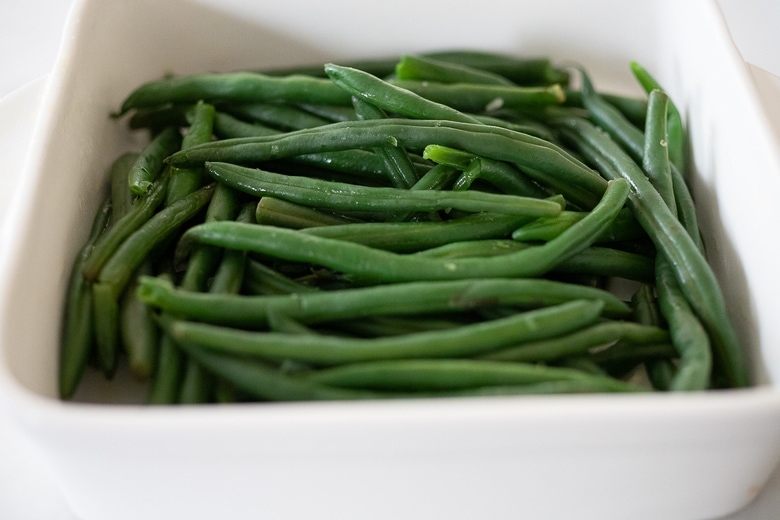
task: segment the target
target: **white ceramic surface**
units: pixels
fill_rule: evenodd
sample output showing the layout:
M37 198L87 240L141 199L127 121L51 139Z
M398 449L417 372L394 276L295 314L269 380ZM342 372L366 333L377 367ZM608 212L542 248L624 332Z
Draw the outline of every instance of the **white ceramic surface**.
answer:
M777 462L778 398L773 387L725 395L626 399L581 398L472 401L464 402L308 405L167 410L70 405L52 400L57 310L38 303L59 300L67 265L42 258L72 255L93 210L107 163L129 136L104 119L131 85L183 63L182 72L220 65L229 69L259 60L318 59L330 47L337 57L350 55L350 40L365 36L333 27L306 35L300 22L288 18L295 2L247 17L267 21L275 36L263 41L262 51L248 53L246 43L259 35L254 28L200 15L167 19L178 2L148 4L160 32L139 34L132 18L139 15L126 2L115 2L110 13L97 2L84 4L83 16L70 20L76 36L67 47L42 104L46 114L33 141L40 151L19 187L19 203L12 208L14 254L3 253L0 387L18 421L47 452L76 511L85 519L183 516L202 518L224 515L226 503L234 507L237 519L248 505L254 518L342 517L510 517L521 503L526 516L537 518L588 517L704 518L724 514L748 501ZM498 29L481 42L489 47L517 49L523 39L531 48L591 61L595 76L610 75L610 85L627 85L627 76L612 66L629 55L661 70L671 89L690 110L697 165L704 174L695 187L706 203L704 214L725 223L705 229L720 254L717 262L742 330L753 344L762 346L762 377L765 382L777 381L776 332L765 300L776 283L764 265L757 253L773 253L772 246L750 231L743 201L755 199L730 181L744 170L772 186L777 169L774 145L761 138L765 123L750 95L746 71L740 68L709 3L692 1L684 6L665 6L690 20L699 15L695 40L674 41L681 54L669 63L657 59L668 43L652 37L658 28L650 23L643 30L658 47L615 49L598 30L583 35L575 15L560 31L574 36L566 45L549 45L535 25L519 37L509 29L545 16L540 9L525 13L522 20L498 20ZM108 78L104 72L129 46L142 56ZM418 48L442 43L435 30L418 40L412 26L405 42ZM214 53L214 42L224 45L239 32L248 38L230 54ZM647 8L650 21L658 4L621 7L610 11L617 19ZM58 218L30 221L32 200L51 209ZM186 29L208 24L212 41L205 42L176 24L186 22ZM726 94L732 102L722 114L711 111ZM744 136L724 125L732 121L748 125ZM47 177L47 189L40 183L55 164L61 177ZM367 54L385 49L378 44L360 47ZM157 52L163 44L182 45L168 53ZM753 152L746 160L735 152L750 146ZM346 10L353 4L336 1L328 6ZM451 15L450 24L475 20ZM91 38L105 38L103 47L90 45ZM118 50L108 42L108 35L123 43ZM587 49L592 45L600 58L592 60ZM674 35L688 34L680 27L669 27ZM213 485L230 477L230 486ZM630 43L637 34L621 34ZM323 21L329 12L313 13ZM562 2L575 12L578 4Z

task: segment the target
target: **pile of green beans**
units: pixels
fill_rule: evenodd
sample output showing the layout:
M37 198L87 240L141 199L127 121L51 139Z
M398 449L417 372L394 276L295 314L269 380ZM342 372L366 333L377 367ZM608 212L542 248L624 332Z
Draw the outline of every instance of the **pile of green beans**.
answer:
M686 177L684 130L679 111L650 73L633 61L629 67L648 96L628 96L598 91L585 70L566 71L545 58L524 58L473 50L456 50L342 64L171 77L145 83L129 94L113 117L148 136L148 145L118 157L111 168L109 188L88 237L73 264L63 319L59 386L62 399L77 399L86 370L111 378L124 369L147 384L150 404L264 401L425 398L577 393L686 392L749 386L748 365L729 318L718 283L707 262ZM578 74L581 88L569 82Z

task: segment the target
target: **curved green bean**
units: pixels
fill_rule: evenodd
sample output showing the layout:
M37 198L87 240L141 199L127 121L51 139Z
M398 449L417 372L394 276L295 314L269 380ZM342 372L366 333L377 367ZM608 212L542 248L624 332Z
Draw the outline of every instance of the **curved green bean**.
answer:
M629 190L627 181L615 180L610 182L602 200L587 217L541 247L525 249L502 257L446 260L399 254L367 247L360 244L320 237L292 230L267 226L222 222L202 224L189 229L182 240L208 243L234 249L244 249L296 261L308 262L329 267L356 277L386 281L437 280L470 278L536 276L543 274L592 244L612 222L624 204Z

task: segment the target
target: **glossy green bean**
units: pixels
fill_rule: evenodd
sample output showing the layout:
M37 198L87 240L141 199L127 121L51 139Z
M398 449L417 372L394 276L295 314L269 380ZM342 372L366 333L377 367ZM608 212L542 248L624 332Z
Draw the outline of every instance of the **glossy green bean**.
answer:
M189 128L182 140L181 148L186 149L212 141L215 112L214 106L203 102L198 102L189 115ZM209 178L200 166L191 168L177 168L172 171L165 204L167 206L200 188L208 182Z
M124 101L120 110L122 114L134 109L164 105L170 103L194 103L201 100L211 103L218 101L249 102L299 102L320 103L328 105L349 105L351 101L348 94L328 80L300 75L293 75L285 77L272 77L261 74L246 72L198 74L193 75L167 78L146 83L134 90Z
M560 123L571 131L583 146L582 151L595 161L601 162L603 175L630 180L632 187L629 203L636 217L658 248L675 267L675 277L681 289L702 321L713 340L720 369L726 372L729 384L739 387L748 385L750 381L746 358L732 325L718 281L697 244L674 216L639 166L619 147L588 121L576 118L568 118Z
M628 252L610 248L592 246L581 251L576 255L560 263L551 270L552 273L562 273L583 274L599 276L608 276L643 282L653 281L655 268L653 257ZM513 240L501 239L487 239L470 241L464 240L417 252L414 255L444 259L483 257L490 257L510 254L527 248L538 247Z
M686 172L685 155L685 143L684 126L680 112L674 102L670 100L667 107L668 137L668 151L670 160L675 167L681 174L684 178ZM631 70L637 80L649 95L654 89L664 90L658 82L649 72L636 61L631 61L630 66Z
M389 140L409 150L422 150L425 146L434 143L470 152L480 156L512 163L543 186L553 181L556 188L569 198L564 190L569 186L576 187L579 197L587 196L587 200L577 200L581 206L589 209L596 204L606 188L606 182L603 178L564 149L541 139L509 130L480 124L469 124L446 121L428 121L397 119L376 120L335 123L314 129L296 131L283 135L223 140L176 153L168 159L172 165L198 165L208 161L244 164L308 154L309 153L371 147L386 144Z
M466 83L500 85L513 85L511 81L505 77L498 74L466 65L440 60L422 55L405 54L400 57L395 67L395 77L400 80L433 81L443 83Z
M234 249L245 249L290 260L314 263L361 278L389 281L434 280L492 277L540 276L591 245L612 222L623 205L629 190L625 180L615 180L610 183L601 202L588 216L553 240L540 247L525 249L502 257L446 260L399 254L367 247L360 244L320 237L296 231L266 226L219 222L204 224L191 228L184 234L184 241L197 241Z
M419 81L408 81L392 80L392 85L414 93L424 98L456 109L464 113L485 113L489 114L503 108L526 110L540 110L548 106L556 106L562 104L565 99L565 94L562 88L557 84L548 86L535 87L465 84L447 84Z
M482 307L507 306L526 308L556 304L579 299L600 300L604 305L604 316L626 317L630 310L626 304L610 293L599 289L549 280L525 279L474 279L432 282L415 282L328 291L321 291L269 296L217 295L178 290L171 284L156 278L144 277L137 295L139 299L158 309L199 321L235 327L260 328L266 324L268 312L276 312L304 323L317 323L382 315L417 315L446 312L461 312Z
M271 225L295 229L299 229L325 226L340 225L354 223L355 219L350 219L333 213L271 197L263 196L256 205L255 222L264 225Z
M115 370L119 345L119 299L135 271L155 246L163 242L176 230L205 206L211 197L214 187L208 186L174 203L155 215L124 241L103 267L97 281L93 284L94 312L97 344L106 374L111 374Z
M179 149L181 140L178 128L174 127L168 127L152 138L137 157L135 162L128 174L128 183L130 191L135 195L141 195L147 192L159 176L164 166L164 159Z
M390 113L418 119L437 119L479 124L478 120L446 104L437 102L426 98L416 93L383 80L373 75L355 68L345 67L330 63L325 65L325 72L332 81L350 95Z
M87 280L93 281L97 279L104 265L112 256L124 241L151 218L159 205L163 203L167 187L168 176L166 175L155 183L154 187L141 197L125 215L113 223L110 229L96 241L90 254L83 264L82 273Z
M386 165L383 158L372 152L366 150L354 149L329 152L301 154L291 158L295 162L318 167L338 172L347 173L374 180L387 179ZM221 139L228 139L280 135L279 131L260 125L243 122L223 113L217 113L215 121L215 132Z
M453 329L413 333L391 337L369 338L338 337L326 335L306 335L248 331L182 320L166 320L162 325L177 342L203 346L219 351L279 360L288 359L323 365L334 365L360 361L414 358L433 358L462 357L491 351L513 343L564 333L592 323L601 313L604 304L600 301L576 300L559 305L533 310L495 320L466 325Z
M386 211L390 212L407 211L433 211L453 208L471 212L490 212L511 214L533 217L557 215L562 207L556 202L528 197L480 192L463 192L401 189L397 188L368 186L296 176L284 175L256 168L249 168L228 163L218 163L208 162L205 168L215 180L254 196L269 196L300 204L337 210Z
M645 139L643 133L626 119L621 112L616 109L597 92L587 74L582 72L582 89L583 103L588 110L589 116L617 142L640 165L643 160ZM692 197L681 172L673 164L670 166L677 217L698 248L704 251L698 224L698 219Z
M656 268L659 305L669 327L673 344L680 354L679 365L670 383L670 391L701 391L710 387L712 364L713 364L710 340L707 332L691 308L690 304L678 287L671 264L665 258L657 260Z
M346 224L307 228L300 230L305 234L357 243L374 248L401 253L407 253L444 245L454 241L471 240L508 237L512 231L522 224L529 221L527 217L492 213L477 213L438 222L370 222L355 224Z
M386 164L389 177L393 186L397 188L409 188L415 184L418 179L416 169L407 151L403 148L389 142L381 146L374 148L374 152L381 156L384 160ZM387 117L385 113L379 108L359 98L355 97L353 103L358 118L362 120L370 120L383 119Z
M660 90L654 90L648 96L648 115L645 130L644 148L642 162L642 166L649 179L673 214L677 215L677 210L669 160L669 145L667 134L666 118L668 102L668 96Z
M587 215L585 212L565 211L554 217L543 217L525 224L514 231L512 235L513 239L519 241L547 241L554 238ZM630 210L624 209L618 215L602 238L599 242L613 242L643 240L647 239L647 235L634 217Z
M229 104L224 109L231 114L243 120L268 126L280 131L286 131L321 126L331 121L307 112L291 105L275 103L253 103L251 104Z
M495 52L457 49L453 50L436 51L424 53L423 56L464 65L499 74L518 84L566 84L569 80L569 73L564 69L555 67L549 58L537 57L517 56Z

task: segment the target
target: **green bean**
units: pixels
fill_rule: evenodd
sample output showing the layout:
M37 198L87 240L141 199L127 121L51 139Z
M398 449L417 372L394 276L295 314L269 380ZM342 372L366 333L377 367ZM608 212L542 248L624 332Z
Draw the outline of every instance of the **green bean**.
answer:
M666 119L668 96L660 90L653 90L648 97L648 115L645 130L644 148L642 166L650 181L656 189L672 213L676 215L677 211L668 155L668 145Z
M641 163L643 159L645 138L640 130L627 121L623 115L600 96L593 86L588 75L582 72L582 86L583 102L587 108L591 118L620 144L625 150L636 162ZM705 251L701 239L695 207L689 190L684 180L682 173L672 164L670 169L676 206L677 217L700 250Z
M282 373L274 366L257 359L243 359L218 353L185 342L182 347L189 355L209 371L230 382L238 388L259 399L273 401L339 400L352 399L376 399L381 397L380 393L361 390L343 389L331 387L303 379L290 377Z
M482 211L513 214L533 217L555 215L562 209L557 202L527 197L479 192L461 192L399 189L387 187L374 187L279 174L259 169L245 167L227 163L209 163L205 167L217 181L255 196L270 196L300 204L339 210L386 211L431 211L451 208L474 212Z
M259 224L279 226L294 229L299 229L323 226L341 225L355 222L354 220L333 213L267 196L263 196L256 205L255 222Z
M304 103L300 103L296 105L302 110L331 122L338 122L353 121L357 119L357 117L352 106L337 106L315 105ZM321 73L325 76L324 71L320 66Z
M246 260L246 255L243 251L229 250L225 250L209 287L209 291L213 293L219 293L238 294L243 284L244 278ZM243 206L236 218L238 222L252 222L254 215L254 204L248 203Z
M118 314L121 343L127 356L131 371L135 377L141 380L147 379L152 372L156 358L156 350L158 341L158 329L156 324L152 322L148 307L134 297L134 290L129 290L120 298ZM122 156L113 166L111 187L114 212L113 218L118 220L132 210L133 198L128 183L128 174L138 154L126 154L123 161ZM139 267L138 272L149 274L152 268L151 263L147 261Z
M178 404L197 404L210 402L214 383L213 375L205 370L200 364L193 360L188 358L185 370L177 398Z
M88 258L83 261L82 273L87 280L93 281L97 279L104 265L126 239L151 218L158 206L163 202L167 186L168 176L166 175L154 184L153 188L140 198L125 215L113 223L111 227L95 244Z
M647 325L661 326L664 322L658 307L653 287L649 285L643 285L632 295L631 302L634 320L639 323ZM658 390L665 391L669 390L676 368L674 360L670 359L650 359L645 362L645 369L653 387Z
M667 109L668 135L668 151L670 160L675 167L684 177L686 169L685 160L685 144L684 127L681 114L675 104L670 99ZM634 61L630 63L631 70L637 80L649 95L654 90L664 90L654 77L643 67L638 63Z
M303 128L311 128L324 125L331 121L309 113L294 106L276 103L253 103L251 104L230 104L225 110L241 119L268 126L278 130L295 130Z
M522 216L486 213L477 213L438 222L369 222L357 224L346 224L307 228L300 230L304 234L347 241L361 244L374 248L403 253L414 252L446 244L455 241L508 237L511 232L523 223L528 222L528 218Z
M601 202L588 216L553 240L540 247L526 249L501 257L446 260L399 254L367 247L360 244L320 237L292 230L267 226L220 222L202 224L189 229L183 237L183 241L197 241L234 249L244 249L293 261L308 262L328 267L361 278L386 281L435 280L490 277L539 276L592 244L611 223L623 205L629 190L625 180L611 181Z
M534 220L520 227L513 232L512 239L519 241L547 241L552 239L586 216L586 212L564 211L556 217L543 217ZM602 238L601 242L613 242L639 240L644 240L647 236L629 209L625 209L620 211L612 225Z
M325 64L325 72L332 81L350 95L366 102L390 113L418 119L437 119L479 124L478 120L448 105L430 100L406 89L396 86L368 73L354 68L339 66L335 64Z
M370 147L392 142L409 150L422 149L433 142L486 157L512 163L534 179L544 185L552 181L570 201L566 188L574 185L579 196L588 195L587 200L576 200L581 207L592 208L606 189L606 180L561 148L541 139L504 129L478 124L468 124L445 121L425 121L398 119L388 119L375 121L358 121L346 123L335 123L314 129L291 132L284 135L223 140L176 153L168 159L172 165L196 165L209 161L214 162L251 163L318 152Z
M628 96L606 92L601 92L599 96L621 114L624 119L640 129L645 125L647 107L647 102L646 98ZM581 108L584 106L583 99L583 93L580 89L564 88L565 97L564 106L576 108Z
M522 343L481 356L482 359L498 361L529 362L547 362L578 354L586 353L595 348L621 341L630 345L655 344L669 341L669 332L656 326L645 325L627 321L605 321L570 333L538 341Z
M530 364L495 362L483 360L457 359L429 360L422 359L363 362L329 368L303 375L304 379L331 386L379 391L404 392L430 392L501 386L525 385L555 381L580 381L598 383L605 391L638 391L637 387L611 378L586 374L577 370Z
M109 227L112 214L112 197L107 197L98 209L94 217L89 237L76 258L70 274L60 348L59 371L59 396L64 399L71 398L77 389L94 342L92 291L89 282L85 280L81 273L82 264L89 255L97 240Z
M168 127L185 127L189 124L186 116L192 107L192 103L185 103L183 104L167 104L162 106L158 106L138 109L133 112L128 121L128 127L133 130L144 129L148 130L153 136Z
M112 164L111 173L111 190L112 220L115 222L129 212L133 204L133 197L128 187L128 173L139 154L130 152L122 155Z
M603 301L605 316L625 317L630 311L626 304L608 292L593 288L549 280L523 279L472 279L437 282L415 282L347 289L336 291L322 291L269 296L254 296L202 294L175 289L172 285L156 278L144 277L137 294L139 299L156 308L199 321L235 327L259 328L265 325L268 313L273 311L307 324L384 315L419 315L430 313L465 311L482 307L507 306L531 308L543 305L553 305L577 299L587 299Z
M679 287L674 274L674 269L667 256L659 255L656 261L656 285L661 312L669 326L673 343L680 354L679 364L670 381L669 389L679 391L704 390L709 387L712 365L711 345L706 331L692 309ZM643 167L650 180L657 188L667 207L674 212L675 204L670 173L670 159L666 146L657 146L656 140L665 139L667 112L666 95L654 89L649 96L648 114L645 134L646 140Z
M163 159L179 149L181 137L177 127L168 127L155 136L144 148L137 158L128 175L128 183L130 191L135 195L142 195L148 191L164 166Z
M190 118L190 124L188 132L183 136L181 149L188 149L199 144L210 142L212 138L215 112L213 105L200 102L193 108ZM174 169L171 175L165 205L167 206L200 188L210 180L201 167L192 168Z
M476 179L482 179L493 185L503 193L540 198L547 198L551 194L546 192L533 181L511 164L482 157L476 157L463 171L461 177L456 180L453 189L467 189ZM589 200L590 196L575 196L574 201ZM570 187L567 191L570 196L577 191L576 187ZM550 186L556 186L556 182L552 181Z
M569 259L562 262L551 270L552 273L570 273L617 277L638 281L652 281L654 277L654 258L643 255L604 247L591 246ZM418 252L414 255L444 259L479 257L487 257L510 254L533 246L512 240L498 239L460 241Z
M118 296L134 270L152 249L201 210L211 199L215 186L211 185L203 188L169 206L155 215L151 219L124 241L100 272L98 283L111 285Z
M405 54L400 57L395 67L395 76L400 80L409 80L432 81L443 83L467 83L501 85L513 85L511 81L498 74L461 64L439 60L429 57Z
M323 365L330 365L361 361L412 358L462 357L491 351L515 342L540 338L573 330L593 322L600 314L603 308L602 301L577 300L554 306L528 311L505 318L467 325L454 329L412 333L396 337L360 338L247 331L188 321L166 320L162 325L178 343L200 345L219 351L279 360L288 359Z
M196 248L191 254L181 284L186 290L202 291L206 289L208 280L219 262L223 252L219 249L204 246ZM214 222L235 219L239 209L239 193L224 185L219 184L214 187L213 194L208 204L204 222Z
M456 177L458 173L457 169L448 165L438 164L431 168L416 181L409 189L414 190L439 190L448 188ZM442 220L438 213L434 212L425 213L425 218L415 218L420 213L410 212L400 212L385 219L386 222L400 222L412 220L422 221L426 220L431 221L440 221Z
M103 361L104 371L109 375L115 370L119 338L119 315L118 300L134 272L156 245L168 238L170 234L197 213L210 200L214 187L208 186L176 202L158 213L124 241L103 267L97 281L92 288L93 292L97 347Z
M566 84L570 77L564 69L554 67L549 58L531 57L520 57L493 52L466 50L457 50L437 51L422 54L424 57L428 57L443 61L452 62L487 71L503 76L517 84Z
M616 391L618 384L594 378L586 380L582 378L569 380L560 380L513 386L501 386L432 392L379 392L361 389L339 388L318 384L307 378L287 376L268 364L255 360L237 359L233 357L214 353L188 344L190 354L210 370L231 382L237 387L258 399L272 401L351 400L409 398L433 398L571 393ZM619 391L638 391L637 387L626 384Z
M320 103L328 105L350 105L350 96L329 80L298 75L283 77L272 77L261 74L246 72L202 74L168 78L146 83L133 91L124 101L120 110L121 115L134 109L158 106L170 103L194 103L201 100L211 103L218 101L246 102L299 102Z
M328 170L362 176L374 180L387 178L386 167L383 159L375 153L363 150L355 149L330 152L301 154L292 158L296 162L328 169ZM256 124L245 123L223 113L217 113L215 121L215 132L220 138L227 139L279 135L281 132Z
M129 284L128 288L120 297L118 314L121 343L127 355L130 368L133 375L140 380L145 380L150 377L154 370L159 342L159 331L151 316L151 308L134 296L138 286L138 276L142 275L147 276L151 274L151 264L147 261L138 268Z
M689 391L704 390L709 388L712 365L712 358L710 341L706 331L692 310L688 302L679 289L676 282L671 264L665 258L657 260L656 271L658 280L657 287L660 306L662 313L669 325L673 344L680 354L680 361L676 372L670 384L670 390L677 391Z
M465 113L490 113L503 108L530 110L539 110L545 107L559 105L565 100L565 94L561 87L557 84L549 86L533 87L466 84L448 84L418 81L407 81L393 80L392 85L414 93L424 98L456 109Z
M222 256L222 251L216 248L205 246L195 248L191 255L181 282L182 289L192 291L203 291L207 288L208 280L217 267ZM212 378L207 375L199 365L191 360L186 358L182 383L178 397L178 402L184 404L206 402L211 391ZM238 193L223 185L217 185L208 206L205 218L206 222L234 219L238 209Z
M249 286L251 294L282 294L301 293L317 291L317 288L295 281L266 265L251 258L247 258L245 268L246 269L245 276L244 287Z
M471 162L478 157L474 154L466 152L449 147L435 144L432 144L425 147L423 151L423 158L433 161L440 164L446 164L459 169L463 170L467 168Z
M171 338L166 332L162 330L158 350L158 356L153 377L152 377L147 398L148 403L154 405L172 404L177 403L183 375L185 356L181 350L176 346ZM165 280L172 284L174 280L173 267L166 264L162 272L158 275L160 280Z
M582 151L602 164L602 173L610 177L629 179L633 188L628 202L637 219L659 249L675 267L675 277L681 289L712 337L720 367L727 375L730 384L739 387L748 385L750 379L745 357L731 323L717 279L694 240L684 230L640 168L613 142L591 124L581 119L569 118L560 122L577 135L584 147Z
M417 172L406 150L391 143L388 143L374 148L374 152L383 157L386 164L389 177L392 185L398 188L408 188L414 185L418 179ZM359 119L366 120L385 119L387 116L381 109L359 98L353 98L353 104Z

